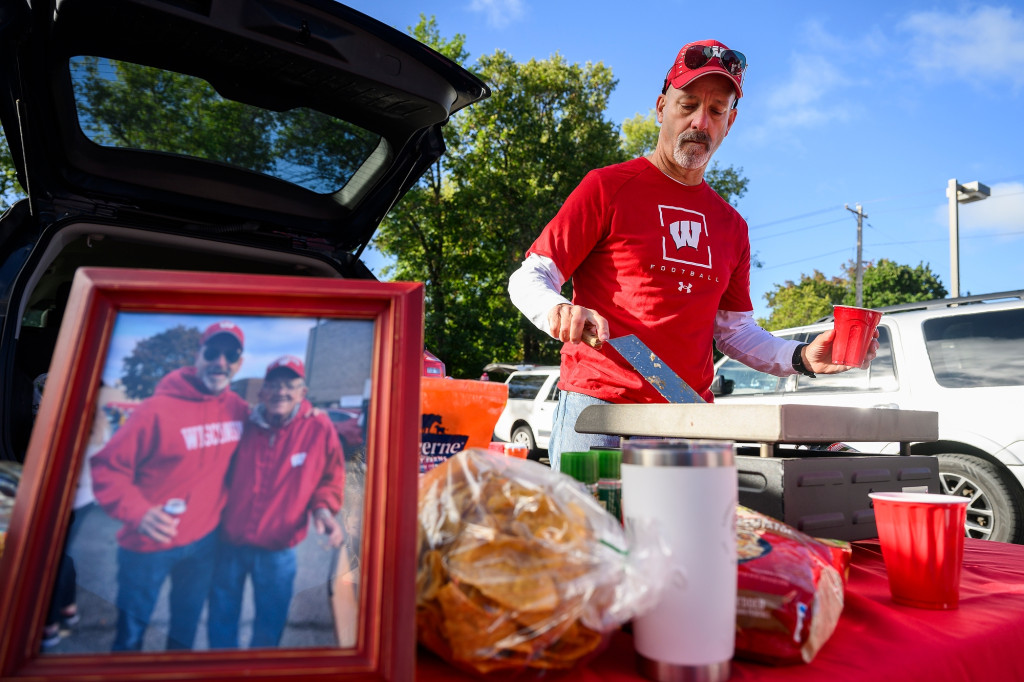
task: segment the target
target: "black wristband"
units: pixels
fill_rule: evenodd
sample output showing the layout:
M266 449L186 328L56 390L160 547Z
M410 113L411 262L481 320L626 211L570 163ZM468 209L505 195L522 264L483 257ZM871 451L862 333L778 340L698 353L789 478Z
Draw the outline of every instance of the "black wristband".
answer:
M792 364L794 369L801 374L812 378L816 377L815 373L812 371L804 364L802 356L802 349L810 344L803 343L797 346L792 357Z

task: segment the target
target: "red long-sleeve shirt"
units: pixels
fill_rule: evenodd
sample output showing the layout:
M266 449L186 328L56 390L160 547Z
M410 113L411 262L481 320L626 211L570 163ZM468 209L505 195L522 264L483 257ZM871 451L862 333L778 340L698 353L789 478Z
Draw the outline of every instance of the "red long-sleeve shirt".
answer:
M224 480L247 418L250 406L230 389L213 396L200 390L194 367L186 367L169 373L158 383L153 396L143 401L90 462L94 494L100 506L112 517L125 523L118 535L119 544L126 549L144 552L163 550L188 544L205 536L217 527L226 498ZM176 536L168 543L158 542L138 532L138 525L149 508L162 505L171 497L187 500L187 510L180 518Z
M333 425L326 415L306 416L312 408L308 401L303 401L296 415L280 428L269 427L260 417L258 407L246 425L228 479L228 500L223 513L221 530L222 538L233 544L255 546L272 551L297 545L307 534L310 512L319 507L327 508L334 515L341 507L345 475L343 451Z

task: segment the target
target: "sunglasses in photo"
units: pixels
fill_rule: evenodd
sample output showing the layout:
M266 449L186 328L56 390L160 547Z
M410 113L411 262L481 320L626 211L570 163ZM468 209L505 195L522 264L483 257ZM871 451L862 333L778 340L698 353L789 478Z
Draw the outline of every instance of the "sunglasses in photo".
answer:
M692 45L685 50L683 63L688 70L695 70L703 67L713 58L717 58L724 69L737 78L741 77L747 66L746 56L735 50L723 48L719 46L712 46Z
M242 348L234 348L226 349L213 346L206 346L203 351L203 357L208 362L213 362L223 355L229 364L233 364L239 360L242 354Z

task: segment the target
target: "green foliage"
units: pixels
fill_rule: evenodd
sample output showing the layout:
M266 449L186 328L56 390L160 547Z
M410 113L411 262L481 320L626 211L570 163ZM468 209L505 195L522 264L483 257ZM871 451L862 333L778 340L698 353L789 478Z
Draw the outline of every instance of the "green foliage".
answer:
M465 68L469 54L465 49L466 35L457 33L452 39L446 39L441 36L434 16L428 18L425 14L420 13L420 22L414 27L409 27L410 35L420 42L429 46L436 51Z
M720 169L717 161L713 161L705 172L705 179L712 188L727 202L735 206L738 200L746 194L748 183L748 179L742 175L742 167L737 168L731 167Z
M131 353L123 362L122 382L127 396L133 399L143 399L152 395L159 380L171 371L194 363L200 346L200 332L196 327L177 326L139 341Z
M510 303L507 293L507 277L520 266L526 250L588 170L624 160L615 126L604 118L608 95L616 85L610 70L602 64L571 64L557 54L548 59L519 63L502 51L481 57L473 68L491 87L493 96L455 115L446 128L447 152L389 214L375 238L375 248L396 260L387 274L397 279L421 280L426 283L426 344L445 361L452 376L477 377L482 366L490 362L557 362L560 345L538 330ZM439 50L464 55L460 36L441 46L433 21L422 20L410 33Z
M766 329L775 330L806 325L832 313L832 305L856 305L856 285L854 264L849 263L843 268L844 276L828 278L816 269L812 276L802 275L799 282L788 281L782 285L776 284L765 296L772 311L768 319L759 321ZM868 263L864 269L862 279L863 307L876 308L902 303L928 300L945 297L947 293L937 275L931 271L929 265L921 264L915 267L899 264L887 259L881 259L876 263Z
M881 259L876 263L867 265L864 269L862 280L863 307L876 308L903 303L945 298L948 294L937 275L930 270L930 266L920 262L916 267L896 263L887 259ZM842 301L843 305L855 305L856 297L855 287L856 277L854 262L849 262L843 269L851 288Z
M762 323L766 329L774 330L809 324L831 313L833 304L841 304L848 290L848 281L838 277L828 278L816 269L812 276L802 275L798 284L788 280L784 285L776 284L774 290L764 294L772 310L770 317Z
M0 212L5 210L18 199L25 195L17 179L12 154L5 136L0 135Z
M655 109L651 109L646 116L638 113L633 117L625 120L622 124L621 147L627 158L635 158L649 155L656 148L660 129L657 122Z

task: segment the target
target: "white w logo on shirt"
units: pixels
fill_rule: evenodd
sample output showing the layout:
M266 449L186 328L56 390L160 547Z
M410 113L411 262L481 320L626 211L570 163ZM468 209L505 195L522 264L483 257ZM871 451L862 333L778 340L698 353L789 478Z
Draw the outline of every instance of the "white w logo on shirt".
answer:
M670 224L670 233L677 249L681 249L685 246L696 249L698 246L699 239L702 229L702 224L696 221L680 220Z

